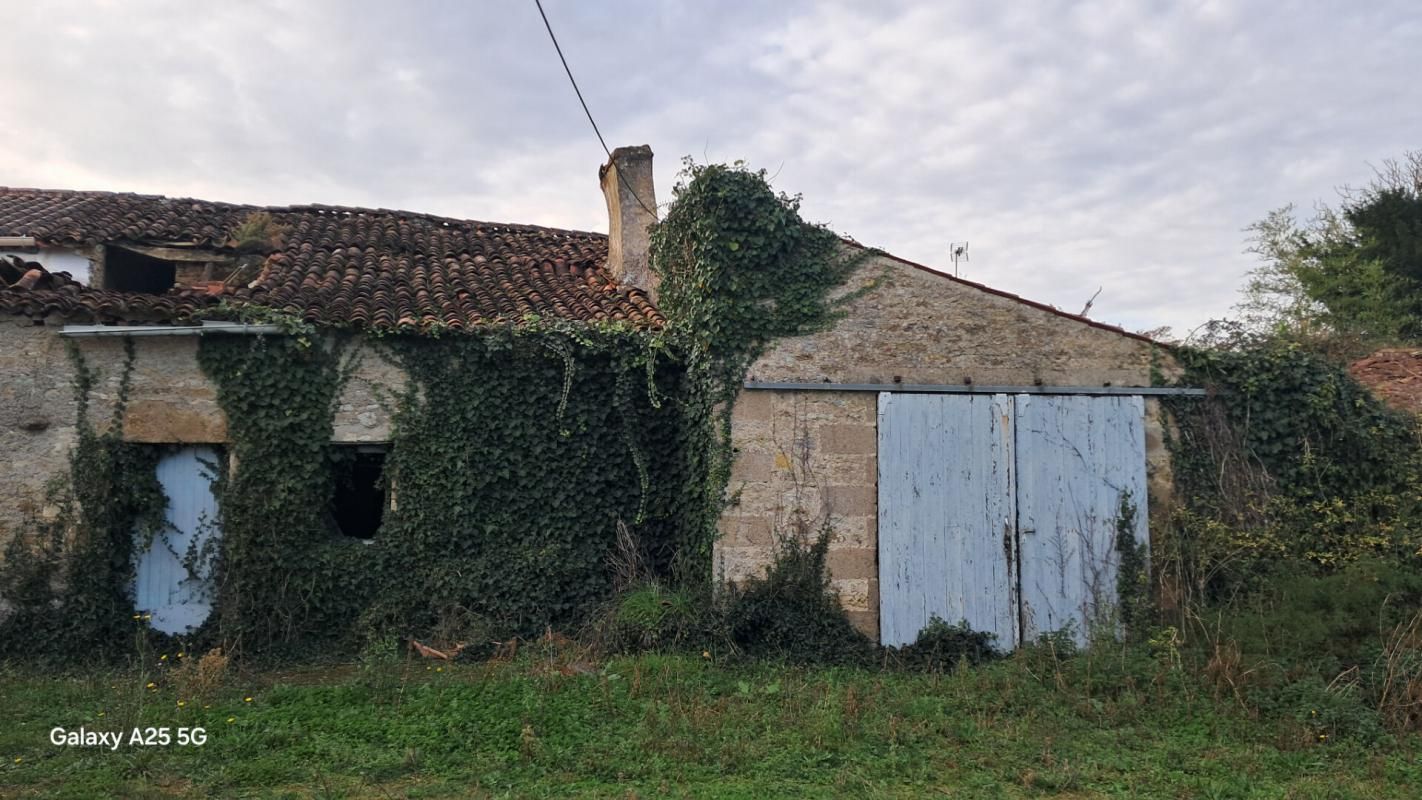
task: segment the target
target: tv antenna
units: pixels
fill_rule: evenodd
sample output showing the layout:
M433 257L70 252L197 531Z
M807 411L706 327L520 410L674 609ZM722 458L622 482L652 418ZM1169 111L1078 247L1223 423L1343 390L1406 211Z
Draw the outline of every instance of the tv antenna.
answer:
M950 244L950 257L954 267L954 273L955 277L959 277L959 267L960 263L969 261L968 249L969 243L965 241L960 243L956 242Z

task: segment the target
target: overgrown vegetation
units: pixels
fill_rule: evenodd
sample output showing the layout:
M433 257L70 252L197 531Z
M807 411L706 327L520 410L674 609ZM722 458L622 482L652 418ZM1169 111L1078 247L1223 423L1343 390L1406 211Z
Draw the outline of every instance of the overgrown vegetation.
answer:
M834 292L863 259L831 233L798 218L798 200L771 192L762 174L735 167L691 165L671 210L654 232L668 330L657 331L526 318L518 326L486 328L471 335L382 336L354 348L351 335L323 334L277 310L219 307L212 313L281 326L288 336L202 338L198 363L215 384L231 439L216 472L222 546L213 563L216 611L192 641L224 644L232 655L309 653L439 629L450 635L509 636L578 625L613 594L607 564L620 523L634 527L649 579L705 604L710 595L710 558L729 468L729 412L749 365L776 337L815 330L834 319ZM410 378L404 393L385 399L395 428L384 476L386 493L397 498L371 545L339 536L325 512L333 492L331 439L334 406L355 364L349 355L371 348L394 360ZM76 486L77 527L122 545L105 549L110 571L84 570L60 590L71 593L84 580L105 586L115 607L126 605L137 511L112 492L157 489L150 462L115 472L86 467ZM252 215L233 234L236 247L276 247L281 228L268 216ZM155 448L123 445L118 436L125 407L121 397L103 451L111 461L140 453L156 459ZM75 389L86 406L94 378L81 370ZM40 576L14 579L16 587L58 583ZM32 560L52 566L65 556L49 552ZM75 456L92 462L90 435ZM91 647L96 640L86 634L73 647Z
M1387 408L1338 366L1292 342L1234 349L1180 349L1175 356L1184 369L1180 382L1208 387L1215 393L1207 403L1182 399L1169 402L1173 473L1182 508L1163 550L1163 564L1192 602L1214 603L1251 588L1279 570L1326 570L1369 555L1415 563L1422 545L1417 421Z
M680 399L687 429L696 437L680 444L698 467L688 472L706 476L693 503L702 510L700 542L708 558L717 518L724 507L731 466L731 412L751 366L776 339L810 333L832 325L848 303L877 286L877 276L862 271L872 251L848 245L826 227L807 224L799 215L799 198L774 193L763 170L754 172L741 165L697 164L687 159L683 179L674 189L674 200L665 217L652 228L651 267L660 278L659 305L669 320L666 336L685 366L685 387ZM863 280L856 288L844 284L857 273Z
M896 666L933 672L946 672L962 666L976 666L1001 657L995 635L971 629L965 622L948 623L935 615L918 635L915 642L903 647L890 649L886 663Z
M262 253L278 250L282 247L289 232L289 226L278 223L270 213L265 211L256 211L247 215L231 232L230 246L241 252Z
M148 673L26 674L0 670L0 696L29 698L25 703L0 703L0 780L9 796L91 797L173 795L240 797L275 795L330 797L773 797L884 796L1226 798L1258 797L1412 798L1422 779L1422 746L1417 737L1373 738L1323 691L1290 699L1276 692L1266 713L1217 689L1204 673L1174 668L1167 655L1112 648L1066 660L1038 648L975 669L921 675L854 668L788 667L778 662L724 665L720 654L638 655L591 662L569 645L535 643L513 655L476 663L445 663L391 656L354 669L321 667L264 674L228 670L219 688L199 701L181 666ZM203 747L58 748L47 743L49 729L127 730L136 725L202 726L209 738Z
M1155 602L1150 580L1150 550L1147 544L1137 539L1137 522L1139 510L1135 499L1128 493L1123 493L1120 499L1115 525L1114 551L1116 556L1116 585L1115 608L1123 633L1131 640L1140 641L1153 621Z
M507 633L533 634L550 625L565 629L578 624L612 592L608 563L620 522L636 529L652 575L665 582L692 568L681 560L696 547L685 541L683 491L696 478L685 474L675 443L683 434L674 401L681 373L670 364L658 367L638 332L571 333L523 332L477 337L448 337L436 342L392 341L392 352L412 381L396 405L394 443L387 466L399 499L367 556L376 560L383 575L365 620L378 628L424 629L449 610L464 609L491 620Z
M104 428L96 428L89 403L99 376L73 345L68 352L75 375L76 441L70 453L68 474L50 483L46 508L36 509L31 520L7 543L4 566L0 571L0 595L9 604L9 613L0 619L0 656L42 656L84 660L124 653L132 646L133 603L128 590L134 576L133 553L165 533L167 500L155 474L156 450L122 441L122 424L130 390L135 355L132 341L125 341L113 411Z
M216 564L216 608L208 625L231 652L259 651L279 642L299 641L331 633L333 621L322 612L333 582L351 581L338 590L361 594L354 563L335 563L326 551L332 538L322 513L332 490L331 473L325 462L337 397L346 373L341 364L342 347L335 341L308 347L289 337L215 337L202 340L198 353L199 366L215 381L219 403L228 418L230 458L239 466L223 475L215 490L219 501L222 548Z
M728 586L724 612L728 637L743 653L762 658L777 658L810 663L863 663L873 660L876 645L851 625L830 585L826 561L833 531L826 521L812 536L793 528L782 533L774 560L763 575L752 577L743 584Z
M295 730L336 730L347 755L311 752L317 764L371 763L370 786L424 777L466 779L476 763L494 792L520 781L586 780L598 790L620 782L607 757L632 745L660 756L619 764L634 785L663 787L739 768L748 792L804 789L787 768L764 775L745 765L771 756L723 725L787 732L776 757L844 772L845 787L917 787L960 768L931 753L985 760L969 741L1026 742L1045 752L989 772L1030 792L1120 786L1102 770L1110 725L1155 737L1135 755L1155 761L1144 786L1170 787L1181 749L1217 757L1267 734L1274 746L1242 750L1268 761L1282 786L1298 779L1301 762L1355 766L1346 755L1371 746L1411 752L1393 737L1422 726L1422 489L1416 421L1390 412L1301 337L1248 337L1174 352L1182 384L1212 387L1212 397L1165 403L1179 505L1147 549L1133 539L1140 498L1123 497L1115 536L1117 615L1091 634L1097 646L1078 654L1067 636L1051 636L1004 660L990 635L935 617L911 647L881 650L851 625L830 586L825 564L833 529L793 508L766 573L716 592L709 563L730 474L730 411L750 366L776 339L829 326L846 303L876 285L860 268L868 254L799 219L797 199L774 194L761 174L736 166L690 165L671 209L654 230L654 259L669 329L658 332L527 319L517 327L427 337L323 335L277 311L218 310L283 325L284 337L205 337L198 355L229 421L231 470L218 468L223 548L216 566L217 612L183 647L223 648L129 699L132 720L158 719L157 700L215 696L214 713L181 712L220 729L232 717L231 753L258 765L238 786L305 780L271 752L307 753ZM156 639L130 620L134 531L160 531L164 499L152 471L156 450L120 441L133 350L130 344L112 420L102 433L88 426L95 373L76 355L79 443L55 508L14 545L0 588L16 607L0 640L11 655L43 628L64 654L126 653L150 671ZM339 536L330 520L333 409L362 349L391 358L410 379L404 391L384 399L394 423L383 488L396 500L370 545ZM271 693L278 702L251 707L220 697L229 658L352 655L359 648L365 665L359 677ZM1228 770L1201 791L1227 796L1260 788ZM1384 754L1376 775L1354 776L1362 794L1404 773ZM439 646L435 661L398 661L422 640ZM369 718L327 719L330 706L370 709ZM199 771L192 780L209 790L234 778ZM170 753L148 758L176 771L190 756ZM372 755L363 743L376 731L392 746ZM679 751L695 764L690 773L667 768ZM1350 244L1382 264L1368 236ZM1074 734L1044 741L1044 723ZM681 655L618 658L645 649Z
M670 575L680 548L679 489L684 483L663 442L676 436L676 416L651 402L676 386L676 369L647 372L648 352L631 330L577 332L530 324L525 330L417 341L387 338L381 348L410 378L404 394L386 399L393 413L394 439L385 467L386 492L397 497L372 544L342 537L325 515L332 489L330 464L333 404L354 365L340 347L304 346L297 339L205 339L199 360L219 386L219 401L234 422L230 433L236 469L219 488L224 548L219 577L220 639L238 652L330 646L349 648L366 639L444 630L447 635L530 635L549 626L572 626L611 591L604 564L619 519L639 526L658 574Z
M1280 208L1252 226L1254 250L1264 261L1247 283L1241 318L1255 335L1284 338L1347 355L1387 341L1417 341L1422 332L1422 196L1422 151L1384 162L1366 187L1346 190L1337 209L1321 203L1314 218L1302 224L1295 220L1292 207Z
M1178 505L1167 525L1156 525L1154 558L1164 623L1152 641L1193 657L1220 692L1261 713L1290 715L1311 726L1347 727L1370 736L1417 729L1422 716L1422 593L1422 490L1417 419L1388 409L1331 359L1340 351L1290 337L1265 338L1249 333L1203 348L1181 347L1175 354L1183 384L1207 386L1213 393L1208 401L1171 400L1168 427Z

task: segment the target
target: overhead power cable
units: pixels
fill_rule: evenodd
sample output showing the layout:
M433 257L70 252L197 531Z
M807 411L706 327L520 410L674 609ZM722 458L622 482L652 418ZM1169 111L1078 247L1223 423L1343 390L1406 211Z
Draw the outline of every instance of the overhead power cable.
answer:
M582 94L554 33L540 0L534 0L549 36L583 110L610 162L612 161L612 154ZM648 206L630 185L622 174L621 170L616 170L619 180L623 187L634 197L642 208L655 219L657 216L656 210Z

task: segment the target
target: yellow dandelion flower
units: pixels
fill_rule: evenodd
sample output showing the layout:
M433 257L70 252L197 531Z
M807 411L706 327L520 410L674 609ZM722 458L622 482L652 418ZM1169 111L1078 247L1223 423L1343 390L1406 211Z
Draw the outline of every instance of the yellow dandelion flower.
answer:
M105 712L101 710L102 711L98 712L98 717L103 717L105 716Z
M16 757L13 762L17 764L22 763L23 760L22 757Z
M177 700L177 705L180 709L181 708L185 706L185 701L181 700Z
M711 654L707 651L703 651L702 656L705 659L709 659L711 658Z
M205 709L210 709L211 707L211 705L210 704L206 704L202 707Z
M166 661L168 657L167 654L161 654L159 658L160 661Z
M176 655L177 658L182 658L184 657L184 653L179 651Z
M443 671L443 667L439 667L434 670L437 672L441 672Z
M253 698L250 696L248 696L244 698L244 703L249 703L253 702Z
M141 615L139 614L134 614L132 617L133 620L139 620L141 619Z
M152 682L149 682L146 686L147 687L145 688L152 689L156 688L156 684Z
M146 614L142 616L144 620L151 620L152 618L152 614Z
M235 717L230 717L226 720L228 724L230 724L235 723L236 719Z

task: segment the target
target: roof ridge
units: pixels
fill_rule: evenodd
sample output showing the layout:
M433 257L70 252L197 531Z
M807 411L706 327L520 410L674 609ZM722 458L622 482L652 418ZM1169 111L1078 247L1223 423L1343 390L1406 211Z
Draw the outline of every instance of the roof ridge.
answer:
M659 329L666 321L642 290L616 282L604 266L609 242L604 234L534 225L461 219L407 211L318 204L263 206L115 192L0 188L0 232L32 237L36 242L59 246L154 241L202 244L225 250L230 231L252 212L268 212L285 231L283 246L268 254L256 279L211 291L207 271L180 276L180 286L158 295L83 286L35 286L0 290L0 311L41 319L49 315L100 322L171 321L191 318L223 298L234 304L275 307L317 325L362 327L387 331L471 330L492 322L517 322L529 313L587 323L624 321L639 329ZM3 284L18 283L24 276L11 267Z
M278 214L325 213L397 217L464 226L570 235L606 240L607 235L599 232L530 224L455 217L405 209L394 209L314 203L275 205L262 205L134 192L120 192L104 190L79 190L0 186L0 195L44 195L58 198L69 197L77 199L126 198L177 204L190 203L217 207L237 211L245 210Z

